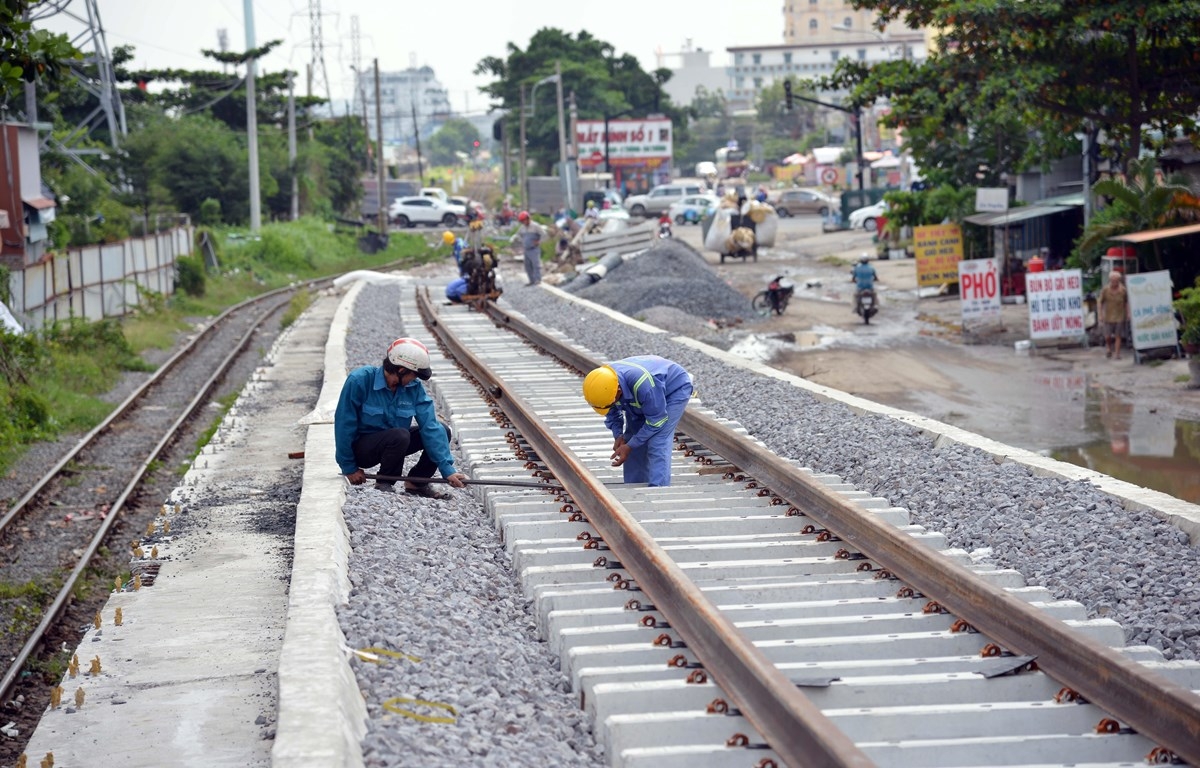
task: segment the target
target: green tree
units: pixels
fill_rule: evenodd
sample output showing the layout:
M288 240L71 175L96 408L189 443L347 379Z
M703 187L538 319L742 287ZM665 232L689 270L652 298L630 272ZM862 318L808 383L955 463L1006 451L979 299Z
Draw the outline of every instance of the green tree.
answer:
M756 100L757 136L764 149L764 155L768 162L778 162L787 156L799 151L806 137L815 131L816 105L794 97L792 109L788 110L786 104L786 95L783 80L777 80L760 91ZM794 96L802 96L812 99L817 98L809 81L791 80Z
M1154 159L1147 158L1129 163L1129 177L1102 180L1094 185L1092 190L1094 195L1111 199L1104 215L1092 218L1077 243L1075 254L1083 265L1092 267L1099 259L1100 253L1111 237L1149 229L1161 228L1185 221L1200 219L1200 200L1180 176L1160 181ZM1162 269L1162 261L1158 240L1153 241L1154 269Z
M864 101L897 93L895 122L912 132L926 119L940 116L942 104L969 109L966 126L995 123L992 129L999 143L1032 136L1034 148L1043 144L1042 158L1053 157L1063 141L1094 127L1102 131L1111 156L1127 164L1135 160L1154 131L1196 133L1200 93L1193 74L1200 59L1200 0L1148 3L1141 0L941 0L851 0L854 7L875 10L882 25L900 19L911 28L946 29L926 63L917 65L895 62L859 70L855 77L847 65L834 78L857 81L854 98Z
M164 139L155 161L156 173L182 212L198 217L203 200L210 197L219 200L226 222L244 222L248 216L249 202L248 160L243 140L224 124L208 117L194 115L179 119ZM270 174L263 174L263 190L266 194L266 177Z
M462 161L457 153L469 155L475 151L475 143L481 139L477 130L469 121L461 119L452 119L445 122L428 141L428 157L432 164L445 166L460 165Z
M623 115L642 117L656 112L672 119L675 142L687 142L686 110L673 104L661 87L670 77L670 70L660 69L647 74L632 54L617 55L614 47L583 30L576 36L558 29L544 28L534 34L525 51L509 42L506 58L486 57L475 66L475 74L493 76L494 81L480 90L497 102L494 106L507 110L511 116L505 129L516 137L522 87L525 91L528 106L535 111L526 126L528 157L544 172L559 161L559 147L553 82L537 88L537 104L532 103L533 84L554 74L556 61L562 66L563 94L575 92L579 118L596 120Z
M53 85L65 79L70 62L82 60L82 55L70 42L66 34L55 34L45 30L36 30L24 17L28 10L38 4L39 0L3 0L0 4L0 103L7 104L22 93L26 82Z

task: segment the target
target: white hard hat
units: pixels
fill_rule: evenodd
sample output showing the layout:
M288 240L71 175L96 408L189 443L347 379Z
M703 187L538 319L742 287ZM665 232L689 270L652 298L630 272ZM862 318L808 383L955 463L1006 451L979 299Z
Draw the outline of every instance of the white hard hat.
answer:
M410 338L400 338L392 342L387 351L387 359L395 366L415 372L420 379L427 380L431 377L430 360L427 347L417 340Z
M866 263L865 262L869 261L870 257L868 253L864 252L860 256L858 261Z

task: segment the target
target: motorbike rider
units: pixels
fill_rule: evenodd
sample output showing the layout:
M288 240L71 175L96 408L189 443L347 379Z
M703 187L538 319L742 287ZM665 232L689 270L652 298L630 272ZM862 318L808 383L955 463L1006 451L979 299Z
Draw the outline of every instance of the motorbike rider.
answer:
M670 212L664 211L660 216L658 222L659 228L658 233L660 238L669 238L672 236Z
M782 314L784 307L781 305L791 296L794 291L794 283L783 275L779 275L769 282L767 290L772 309L777 314Z
M875 270L869 263L870 258L869 254L864 252L860 255L858 264L854 266L851 273L852 279L856 284L856 292L854 306L855 313L859 313L862 296L866 293L874 293L874 283L878 276Z

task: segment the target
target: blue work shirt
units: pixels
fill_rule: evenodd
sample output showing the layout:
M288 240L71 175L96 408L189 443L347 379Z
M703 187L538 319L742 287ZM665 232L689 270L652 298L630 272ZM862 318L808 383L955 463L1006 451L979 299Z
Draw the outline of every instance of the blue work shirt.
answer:
M462 238L456 238L453 247L453 255L460 275L464 275L464 272L461 259L462 254L466 246L466 241Z
M624 436L626 444L637 449L654 437L668 421L667 396L686 386L690 397L693 386L692 377L681 365L659 356L643 355L607 363L617 373L620 389L619 403L606 414L605 423L615 438ZM625 429L639 422L644 422L634 434L626 434Z
M852 270L852 276L856 282L856 286L858 290L872 290L874 281L878 278L875 269L868 263L860 263L854 266Z
M445 429L437 419L433 401L419 379L393 390L388 389L382 366L363 366L351 372L344 382L335 414L335 457L342 474L351 474L358 469L352 446L360 437L393 428L409 429L414 417L419 427L425 453L435 462L442 477L448 477L456 472Z

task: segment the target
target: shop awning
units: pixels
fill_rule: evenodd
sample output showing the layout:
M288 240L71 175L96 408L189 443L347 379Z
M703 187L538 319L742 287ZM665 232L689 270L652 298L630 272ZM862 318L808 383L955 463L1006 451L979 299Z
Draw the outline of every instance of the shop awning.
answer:
M1015 223L1066 211L1072 210L1075 206L1047 205L1033 205L1012 209L1006 212L977 214L965 217L964 221L973 224L992 227L1009 225Z
M1136 244L1168 238L1192 234L1200 233L1200 224L1152 230L1147 230L1140 232L1110 237L1110 240L1125 242Z

